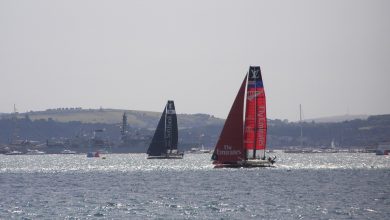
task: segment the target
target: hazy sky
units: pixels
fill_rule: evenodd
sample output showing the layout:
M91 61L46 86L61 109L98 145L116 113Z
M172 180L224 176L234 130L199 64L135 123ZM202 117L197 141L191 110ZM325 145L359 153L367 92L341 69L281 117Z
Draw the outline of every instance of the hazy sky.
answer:
M390 1L367 0L363 1L353 0L260 1L196 0L154 1L76 0L56 1L52 0L32 1L0 0L0 112L11 112L15 103L19 112L61 107L108 108L161 111L169 98L174 100L178 113L206 113L225 118L229 111L244 76L250 65L261 65L267 100L267 112L269 118L297 120L299 116L299 104L302 104L305 118L350 114L390 114Z

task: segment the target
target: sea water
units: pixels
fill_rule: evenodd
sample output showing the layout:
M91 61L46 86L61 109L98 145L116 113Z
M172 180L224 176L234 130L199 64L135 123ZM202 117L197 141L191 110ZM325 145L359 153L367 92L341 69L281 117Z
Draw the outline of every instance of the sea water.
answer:
M288 154L276 151L277 163L275 168L225 169L214 169L210 160L210 154L186 154L182 160L147 160L145 154L106 154L106 159L98 158L88 158L84 155L0 155L0 219L186 219L390 219L390 157L364 153L340 153Z

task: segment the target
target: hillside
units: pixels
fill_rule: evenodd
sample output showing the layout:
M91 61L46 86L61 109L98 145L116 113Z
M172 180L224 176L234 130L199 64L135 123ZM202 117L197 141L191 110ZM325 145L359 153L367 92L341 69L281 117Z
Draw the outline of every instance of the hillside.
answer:
M18 118L24 118L26 117L33 121L38 120L52 120L58 122L68 122L77 121L83 123L91 123L114 124L121 124L123 113L126 113L129 126L139 128L145 128L154 129L158 120L161 116L161 112L142 111L134 110L110 109L89 109L85 110L81 109L52 109L54 110L38 111L19 114ZM180 128L186 128L210 125L219 125L225 121L206 114L178 114L178 119L180 122Z
M104 138L110 141L113 146L122 146L121 125L122 116L125 111L128 117L128 125L126 136L128 146L139 145L145 150L149 143L160 117L161 113L156 112L110 109L86 110L77 109L65 110L50 110L39 112L32 112L17 114L17 121L12 114L4 114L0 119L0 144L8 144L13 136L21 140L34 140L43 143L49 140L66 140L73 144L83 137L90 137L95 129L104 129ZM379 143L390 141L390 115L379 115L361 119L350 120L334 123L318 123L314 121L301 123L278 120L268 120L267 147L281 149L300 145L301 141L300 134L301 126L303 131L303 147L329 147L332 141L338 148L369 147L376 147ZM202 144L206 147L212 148L216 144L225 120L205 114L178 114L179 132L179 145L186 149ZM87 140L83 140L86 147Z
M335 142L336 146L341 148L356 147L375 147L380 143L390 141L390 115L375 115L363 120L359 119L350 120L334 123L327 123L305 122L299 123L295 122L291 123L279 120L273 120L268 123L268 140L267 144L280 147L296 146L300 146L300 131L302 126L303 136L303 145L307 147L329 147L332 141Z
M348 115L343 115L335 116L323 117L310 119L306 119L303 121L307 122L311 122L313 121L317 123L331 123L338 122L349 121L357 119L365 120L370 116L368 115L350 115L346 114Z
M17 139L21 141L33 140L41 145L48 141L52 143L62 142L72 146L79 152L86 149L78 149L83 146L88 146L88 138L92 138L94 129L104 130L100 137L110 142L110 146L130 146L143 148L142 152L145 152L148 145L159 120L162 114L158 112L110 109L91 109L87 110L77 109L58 109L35 112L9 114L3 115L0 119L0 145L10 143L12 139ZM205 114L178 114L179 138L179 143L185 150L203 143L206 146L214 146L225 120ZM128 125L125 138L121 135L122 117L124 112L126 112ZM45 150L50 153L50 148ZM124 148L119 151L125 151Z

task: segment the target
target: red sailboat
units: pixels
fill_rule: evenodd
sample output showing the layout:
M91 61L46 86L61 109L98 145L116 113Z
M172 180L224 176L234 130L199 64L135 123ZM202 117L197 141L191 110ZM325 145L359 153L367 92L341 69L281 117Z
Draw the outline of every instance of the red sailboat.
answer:
M266 146L267 125L266 112L266 102L260 66L251 66L242 83L226 121L214 151L212 158L216 167L270 167L275 162L275 158L266 158L265 154Z

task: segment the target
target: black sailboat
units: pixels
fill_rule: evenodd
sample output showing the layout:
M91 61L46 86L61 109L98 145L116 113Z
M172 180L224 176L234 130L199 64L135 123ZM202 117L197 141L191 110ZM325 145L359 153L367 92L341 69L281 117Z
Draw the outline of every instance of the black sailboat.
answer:
M183 159L183 153L178 151L177 144L178 146L178 133L177 118L175 110L174 101L169 100L165 107L162 115L160 119L151 142L147 151L148 159Z

